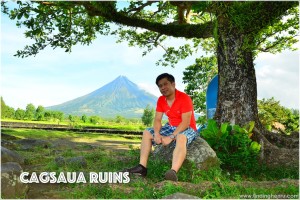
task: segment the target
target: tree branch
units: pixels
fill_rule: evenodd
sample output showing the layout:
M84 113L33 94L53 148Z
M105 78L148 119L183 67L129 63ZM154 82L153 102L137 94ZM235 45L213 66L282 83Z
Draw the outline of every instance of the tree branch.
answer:
M259 51L264 52L269 52L269 50L277 46L278 45L279 45L285 42L286 43L291 40L292 40L296 37L298 36L293 36L295 37L283 38L278 40L271 45L265 48L258 48Z
M100 16L105 18L109 21L119 24L135 27L138 27L166 35L175 37L196 38L208 38L213 36L213 25L210 21L203 24L193 25L195 24L185 24L181 25L169 24L164 24L152 22L134 17L130 17L124 14L117 12L115 9L111 10L99 9L92 5L88 2L76 2L84 6L89 14L89 15L94 16ZM105 2L100 3L102 4Z

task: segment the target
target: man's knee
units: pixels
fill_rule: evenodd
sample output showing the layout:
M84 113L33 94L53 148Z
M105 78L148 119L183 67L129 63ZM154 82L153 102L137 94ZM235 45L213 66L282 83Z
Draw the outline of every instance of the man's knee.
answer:
M187 139L186 135L182 134L178 134L177 136L176 143L181 144L182 144L186 145L187 141Z
M149 132L151 131L145 130L144 129L143 136L144 138L149 139L153 139L153 137L151 133Z

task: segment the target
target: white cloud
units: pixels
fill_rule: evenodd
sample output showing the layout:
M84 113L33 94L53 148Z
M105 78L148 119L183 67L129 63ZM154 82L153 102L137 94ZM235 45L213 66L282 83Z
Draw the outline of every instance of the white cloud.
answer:
M144 83L138 83L137 85L142 89L158 97L162 95L161 94L159 90L156 85L152 84L152 85Z
M299 52L284 51L283 53L274 55L269 53L263 53L257 58L255 62L257 63L256 68L257 83L258 93L258 99L275 97L275 101L276 100L280 101L280 104L286 107L291 108L299 108Z

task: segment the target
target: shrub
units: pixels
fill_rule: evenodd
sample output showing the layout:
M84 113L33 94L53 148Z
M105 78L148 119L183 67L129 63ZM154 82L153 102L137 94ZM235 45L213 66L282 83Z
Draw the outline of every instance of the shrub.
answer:
M294 131L299 131L299 110L295 110L286 108L285 107L280 105L280 102L275 100L273 96L272 98L268 99L266 99L258 100L258 115L261 122L270 132L273 128L278 129L275 124L278 123L284 125L284 129L280 130L287 133L290 133Z
M216 120L208 120L207 128L202 131L201 134L203 137L215 151L219 159L221 160L223 168L235 170L242 170L242 171L250 169L257 165L257 157L259 153L260 149L260 145L256 142L251 139L252 134L252 130L254 127L254 122L250 122L247 126L243 127L236 125L231 125L228 123L222 123L219 129Z
M149 108L151 107L148 105L147 106L144 110L144 112L142 118L141 118L144 125L149 127L152 126L153 121L155 112L153 108Z

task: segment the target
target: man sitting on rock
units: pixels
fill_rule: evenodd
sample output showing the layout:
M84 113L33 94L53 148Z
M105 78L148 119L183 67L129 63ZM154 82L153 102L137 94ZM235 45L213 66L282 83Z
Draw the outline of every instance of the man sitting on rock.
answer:
M156 80L156 83L162 95L158 98L153 128L147 128L143 133L140 154L140 164L132 168L124 170L125 171L133 174L137 174L143 176L147 176L147 164L150 152L153 144L158 144L167 145L175 140L176 147L173 152L172 167L165 174L165 179L167 180L178 181L177 173L186 157L187 151L187 147L196 137L198 135L195 122L193 104L191 98L186 94L180 91L175 88L175 79L171 74L165 73L158 76ZM163 113L168 117L168 123L162 126Z

